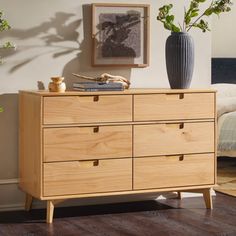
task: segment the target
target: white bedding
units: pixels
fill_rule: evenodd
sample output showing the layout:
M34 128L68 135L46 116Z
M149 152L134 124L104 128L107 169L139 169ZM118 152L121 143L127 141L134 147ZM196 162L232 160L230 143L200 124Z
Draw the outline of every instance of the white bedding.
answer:
M218 128L218 150L217 152L218 156L223 156L236 157L236 84L215 84L211 86L211 87L217 90L217 106Z
M227 113L236 111L236 95L235 97L231 97L217 98L217 116L218 118L224 114Z
M236 97L236 84L231 84L219 83L217 84L212 84L211 87L212 88L217 90L217 97L220 98L232 97Z
M225 113L218 118L218 141L217 156L221 156L236 157L236 111L234 112Z

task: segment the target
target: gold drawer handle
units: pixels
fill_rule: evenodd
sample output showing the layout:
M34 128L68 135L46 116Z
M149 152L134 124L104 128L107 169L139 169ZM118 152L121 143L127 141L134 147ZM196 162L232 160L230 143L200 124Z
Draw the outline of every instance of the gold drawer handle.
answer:
M167 126L165 127L171 128L180 129L184 129L184 123L170 123L165 125Z
M166 99L169 100L180 100L184 99L184 93L167 93L166 95Z
M84 167L92 167L99 166L99 160L80 160L79 162L78 160L79 166Z

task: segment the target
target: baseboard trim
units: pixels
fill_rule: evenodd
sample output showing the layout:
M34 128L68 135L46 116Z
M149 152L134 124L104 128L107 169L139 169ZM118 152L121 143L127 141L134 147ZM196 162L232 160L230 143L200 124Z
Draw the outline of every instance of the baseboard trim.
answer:
M13 178L9 179L1 179L0 181L0 185L5 185L14 184L18 184L19 183L19 179L17 178Z
M0 212L9 211L18 211L25 210L25 205L22 203L18 203L16 204L12 204L0 205ZM45 205L44 202L41 202L39 201L35 203L33 203L32 209L43 209L47 207Z
M0 205L0 212L7 211L12 211L23 210L24 208L24 206L20 203L18 204L14 204Z

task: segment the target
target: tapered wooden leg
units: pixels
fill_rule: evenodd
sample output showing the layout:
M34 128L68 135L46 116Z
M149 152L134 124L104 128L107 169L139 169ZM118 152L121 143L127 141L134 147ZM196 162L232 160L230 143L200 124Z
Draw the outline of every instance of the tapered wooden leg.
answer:
M185 190L181 190L181 192L189 192L202 193L204 198L205 204L207 209L213 209L212 199L211 194L211 188L206 188L208 189L197 189ZM180 193L179 191L178 194Z
M204 189L203 191L203 195L205 203L207 209L213 209L212 199L211 194L211 190L210 188L208 189Z
M53 201L47 201L47 221L46 219L47 223L51 224L53 221L54 206L54 205Z
M181 192L177 192L178 196L177 198L180 199L182 199L182 195Z
M30 211L31 209L33 198L32 196L26 193L25 202L25 209L26 211Z

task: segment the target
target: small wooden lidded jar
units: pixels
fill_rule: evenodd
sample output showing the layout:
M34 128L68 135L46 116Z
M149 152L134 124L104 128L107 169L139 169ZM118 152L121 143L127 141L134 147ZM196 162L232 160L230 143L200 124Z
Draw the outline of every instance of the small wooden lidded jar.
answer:
M64 78L65 77L51 77L52 82L49 83L48 88L50 92L65 92L66 88L66 84L63 82Z

